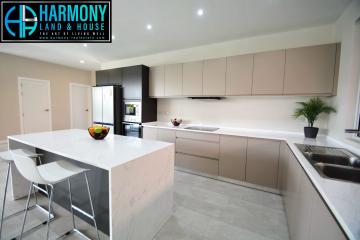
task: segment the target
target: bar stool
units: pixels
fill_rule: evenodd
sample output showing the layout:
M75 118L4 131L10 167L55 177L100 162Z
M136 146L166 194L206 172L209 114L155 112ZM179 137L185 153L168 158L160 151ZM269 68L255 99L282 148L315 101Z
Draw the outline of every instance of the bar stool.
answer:
M12 156L10 151L3 151L5 152L0 152L0 161L2 161L8 164L4 194L3 197L2 210L0 222L0 239L2 239L2 233L3 221L9 218L17 215L25 211L25 209L23 209L8 216L4 217L6 201L8 184L10 172L11 170L11 164L14 160ZM42 154L38 154L25 149L15 149L17 150L13 150L13 152L19 155L25 156L30 158L37 159L41 162L41 158ZM41 208L41 210L47 212L45 213L49 212L43 208L38 204L36 196L36 194L34 191L35 199L35 204L28 209L31 209L37 207ZM35 228L42 225L43 223L36 226L35 227Z
M25 178L31 182L28 195L20 238L21 240L23 235L27 215L30 198L34 185L35 184L40 184L48 186L49 192L49 205L48 207L49 211L47 225L46 239L49 239L50 217L52 209L53 196L54 192L54 185L61 182L68 181L69 195L72 217L73 228L58 238L61 238L66 235L76 232L89 239L91 239L76 228L75 223L74 210L93 220L97 235L97 239L100 240L99 233L97 226L92 199L87 176L88 169L84 169L74 165L66 161L62 160L37 166L32 159L26 156L16 154L16 152L10 152L14 159L14 162L18 170L23 176ZM91 214L72 204L72 195L70 178L80 174L84 174L91 210Z

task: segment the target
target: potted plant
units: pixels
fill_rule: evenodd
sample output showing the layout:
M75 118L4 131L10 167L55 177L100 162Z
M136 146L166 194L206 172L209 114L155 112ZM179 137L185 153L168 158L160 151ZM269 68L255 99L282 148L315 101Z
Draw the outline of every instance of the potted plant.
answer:
M336 110L332 107L326 104L323 100L318 97L317 97L309 99L310 100L306 102L299 102L297 103L301 105L301 107L296 109L294 115L295 118L304 117L306 118L308 122L308 126L304 128L304 133L306 138L316 138L317 135L320 128L314 127L314 123L317 119L319 115L319 114L324 113L329 114L332 112L336 112Z

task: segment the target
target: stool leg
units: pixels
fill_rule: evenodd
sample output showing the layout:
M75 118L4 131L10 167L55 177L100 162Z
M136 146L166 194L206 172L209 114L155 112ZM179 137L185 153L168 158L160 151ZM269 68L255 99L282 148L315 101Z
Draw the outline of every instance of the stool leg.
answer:
M50 223L51 217L52 202L53 198L54 188L52 185L49 185L50 188L49 192L48 192L50 196L49 197L49 204L48 208L49 210L48 217L47 226L47 230L46 239L48 240L49 238Z
M75 223L74 211L72 205L73 207L72 196L71 185L70 178L68 178L68 182L69 194L70 206L72 217L73 226L74 230L76 228Z
M26 204L24 217L23 222L22 228L20 236L20 240L22 239L23 234L26 221L29 205L31 195L33 186L33 184L31 181L29 190L28 195L27 202Z
M0 239L3 239L1 238L2 236L2 229L4 217L5 207L7 192L9 176L11 167L11 163L9 161L8 166L5 187L3 199L2 210L1 216L0 229Z
M99 232L98 229L95 217L94 207L93 206L91 194L90 190L87 176L86 172L84 172L87 188L88 193L89 197L90 203L92 214L94 218L93 219L95 228L96 228L97 235L97 239L100 240Z

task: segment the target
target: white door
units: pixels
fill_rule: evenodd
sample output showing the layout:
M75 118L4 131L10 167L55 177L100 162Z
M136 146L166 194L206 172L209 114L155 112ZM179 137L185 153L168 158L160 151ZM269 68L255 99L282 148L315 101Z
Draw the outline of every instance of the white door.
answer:
M87 129L90 125L91 127L90 107L91 97L91 87L89 86L79 84L71 83L70 84L70 99L71 121L71 128L82 129Z
M52 130L51 110L50 91L50 82L45 80L39 80L23 78L18 78L19 86L20 113L22 133L28 133L48 131Z

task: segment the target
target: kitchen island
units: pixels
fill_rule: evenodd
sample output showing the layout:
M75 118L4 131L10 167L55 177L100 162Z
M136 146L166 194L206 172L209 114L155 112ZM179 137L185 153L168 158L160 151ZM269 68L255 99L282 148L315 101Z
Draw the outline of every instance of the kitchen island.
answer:
M100 230L108 235L110 239L132 239L141 240L152 239L172 214L173 200L174 154L174 144L162 142L109 134L104 140L93 140L85 130L72 129L58 131L11 136L8 137L9 149L25 148L35 152L44 154L42 158L43 164L54 161L64 159L82 167L90 169L89 176L90 186L93 196L96 217ZM86 199L84 179L80 176L73 179L73 202L88 211L89 207ZM24 197L27 193L28 183L18 172L14 166L11 173L12 181L13 199ZM67 185L62 183L55 185L54 201L65 208L69 209L69 203Z

